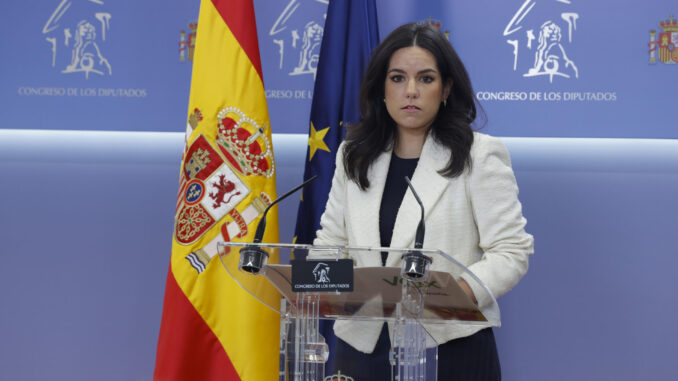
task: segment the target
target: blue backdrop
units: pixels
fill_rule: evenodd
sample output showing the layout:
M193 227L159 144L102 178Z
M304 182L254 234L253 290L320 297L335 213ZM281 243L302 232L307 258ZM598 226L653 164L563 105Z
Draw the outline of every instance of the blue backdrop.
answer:
M468 67L478 98L489 116L485 131L501 136L677 138L678 133L672 108L678 71L678 26L669 19L677 10L674 2L667 0L621 3L611 0L528 0L426 1L426 7L414 0L377 0L381 37L406 21L427 21L437 24L449 37ZM0 67L0 99L4 128L39 129L183 131L187 116L187 101L190 82L192 45L199 4L198 0L180 0L160 4L144 1L77 0L32 0L19 2L3 2L0 27L3 57ZM327 0L255 0L258 34L272 126L275 133L307 133L313 86L327 6Z
M673 319L678 313L675 230L678 225L678 134L674 108L678 75L678 27L670 17L678 14L676 1L490 0L462 1L377 0L380 36L406 21L436 22L457 48L470 73L477 95L489 118L483 131L504 137L512 157L529 231L536 237L536 251L528 273L515 290L500 299L504 326L496 331L505 380L676 379L675 359L678 331ZM0 3L0 180L0 380L151 380L171 243L174 207L187 112L191 70L191 45L200 1L25 0ZM278 190L283 191L301 182L303 172L314 75L327 2L319 0L254 0L263 68L274 135ZM280 205L281 241L290 242L298 204L292 201ZM549 137L608 137L669 139L577 139Z

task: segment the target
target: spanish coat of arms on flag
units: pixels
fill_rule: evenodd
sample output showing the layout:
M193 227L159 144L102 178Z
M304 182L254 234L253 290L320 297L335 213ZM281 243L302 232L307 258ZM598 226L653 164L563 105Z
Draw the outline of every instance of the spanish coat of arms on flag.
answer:
M279 316L251 296L228 275L220 261L238 261L235 256L217 249L217 242L251 242L256 225L266 207L276 198L275 167L269 119L263 83L252 0L202 0L198 23L186 131L186 144L180 169L170 268L167 280L154 377L156 381L223 380L269 380L277 378L278 356ZM278 232L276 223L269 223L263 242L278 242ZM273 207L266 218L277 223L277 210ZM280 297L273 287L269 286L272 299ZM268 262L277 262L279 258L271 257Z

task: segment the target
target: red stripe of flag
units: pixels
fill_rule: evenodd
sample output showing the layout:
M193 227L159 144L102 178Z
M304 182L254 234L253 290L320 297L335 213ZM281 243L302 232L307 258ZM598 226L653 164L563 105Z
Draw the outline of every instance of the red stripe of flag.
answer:
M156 366L154 376L154 381L208 381L241 380L218 339L177 284L176 280L170 270L167 278L163 311L156 357Z
M235 37L249 58L253 66L254 66L263 82L263 77L260 60L260 55L258 47L257 31L255 21L254 9L252 0L212 0L212 2L224 21Z

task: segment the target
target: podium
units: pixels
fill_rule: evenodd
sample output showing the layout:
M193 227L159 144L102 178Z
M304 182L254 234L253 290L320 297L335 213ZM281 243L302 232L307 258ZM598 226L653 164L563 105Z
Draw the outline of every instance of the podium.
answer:
M325 376L325 365L334 355L319 331L320 321L327 320L335 321L335 331L344 333L342 338L351 345L364 339L350 332L368 329L379 330L383 323L388 323L391 346L390 355L391 379L402 381L433 381L437 379L437 345L447 341L450 333L471 329L475 326L488 327L499 325L499 309L494 297L487 287L463 265L440 250L318 246L309 245L220 242L218 246L220 259L229 277L253 297L280 315L280 381L294 381L351 380L350 375ZM480 306L471 301L459 286L459 279L466 281L474 292ZM381 267L382 256L388 257L387 263L396 263L402 267Z

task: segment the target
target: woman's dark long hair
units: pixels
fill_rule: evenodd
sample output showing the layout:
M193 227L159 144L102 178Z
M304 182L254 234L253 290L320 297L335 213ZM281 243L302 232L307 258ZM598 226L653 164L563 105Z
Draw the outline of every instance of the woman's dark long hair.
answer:
M376 48L366 70L360 92L359 102L361 119L359 124L349 127L343 158L347 176L364 190L369 188L368 169L378 156L388 149L393 148L397 132L396 124L389 114L384 103L386 76L392 54L402 48L415 46L428 50L435 58L443 85L452 80L452 87L445 106L441 105L429 131L436 140L449 149L450 157L446 167L439 173L450 178L460 175L466 167L470 167L470 151L473 140L473 131L470 124L475 120L477 111L473 89L466 69L448 40L438 29L431 25L411 23L399 27L387 36Z

